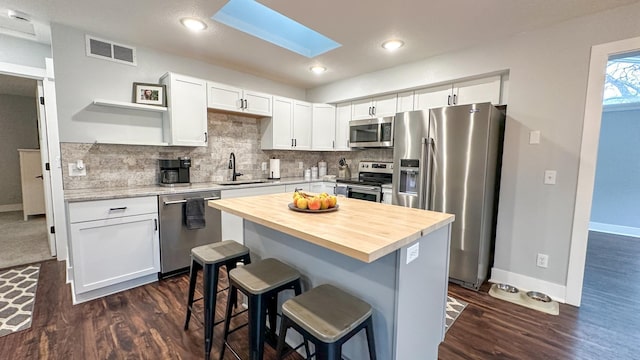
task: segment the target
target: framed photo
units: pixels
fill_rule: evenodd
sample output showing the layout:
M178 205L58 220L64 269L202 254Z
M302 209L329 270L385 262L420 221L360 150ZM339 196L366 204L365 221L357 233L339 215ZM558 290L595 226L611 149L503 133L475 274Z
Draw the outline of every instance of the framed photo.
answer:
M151 84L133 82L133 103L152 105L162 106L166 106L165 98L165 94L166 86L159 84Z

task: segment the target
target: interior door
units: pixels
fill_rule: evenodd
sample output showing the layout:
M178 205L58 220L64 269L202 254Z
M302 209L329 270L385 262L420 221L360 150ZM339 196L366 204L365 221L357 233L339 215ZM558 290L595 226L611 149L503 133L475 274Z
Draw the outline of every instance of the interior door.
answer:
M41 164L44 188L45 209L47 229L51 229L55 225L52 199L51 176L51 172L45 168L50 161L48 140L45 107L44 103L39 99L44 99L44 91L42 81L37 81L37 92L36 96L38 123L40 146ZM56 243L55 234L48 230L48 238L51 255L56 257Z

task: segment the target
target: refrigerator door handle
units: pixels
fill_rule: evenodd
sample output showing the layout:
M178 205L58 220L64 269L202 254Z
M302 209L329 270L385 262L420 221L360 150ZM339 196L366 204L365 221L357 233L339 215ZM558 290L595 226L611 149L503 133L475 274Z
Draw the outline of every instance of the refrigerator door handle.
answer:
M421 139L421 160L423 167L420 172L420 180L419 209L431 210L431 176L432 176L431 172L432 164L431 160L432 156L432 147L434 142L432 138L425 138L427 137Z

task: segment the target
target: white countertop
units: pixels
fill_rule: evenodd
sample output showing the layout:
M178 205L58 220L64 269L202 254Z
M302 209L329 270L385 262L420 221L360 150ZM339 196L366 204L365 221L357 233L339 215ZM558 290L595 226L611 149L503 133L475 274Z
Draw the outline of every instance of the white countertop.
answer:
M266 182L258 183L231 185L222 185L213 182L209 183L196 183L186 186L167 187L158 185L135 187L100 189L86 189L64 190L64 198L66 202L100 200L145 196L152 196L183 193L216 190L228 190L280 185L321 182L334 182L336 181L318 179L316 180L305 180L300 176L295 178L285 178L278 180L267 180Z

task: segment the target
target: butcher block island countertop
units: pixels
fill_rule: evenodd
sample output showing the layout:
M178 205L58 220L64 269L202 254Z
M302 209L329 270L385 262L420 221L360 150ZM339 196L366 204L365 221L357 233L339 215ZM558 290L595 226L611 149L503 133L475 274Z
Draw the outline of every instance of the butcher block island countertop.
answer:
M307 213L290 210L287 205L292 202L292 193L276 194L209 201L209 206L241 217L248 220L367 263L370 263L399 249L434 231L446 226L454 221L454 215L347 198L338 198L338 211L319 213Z

